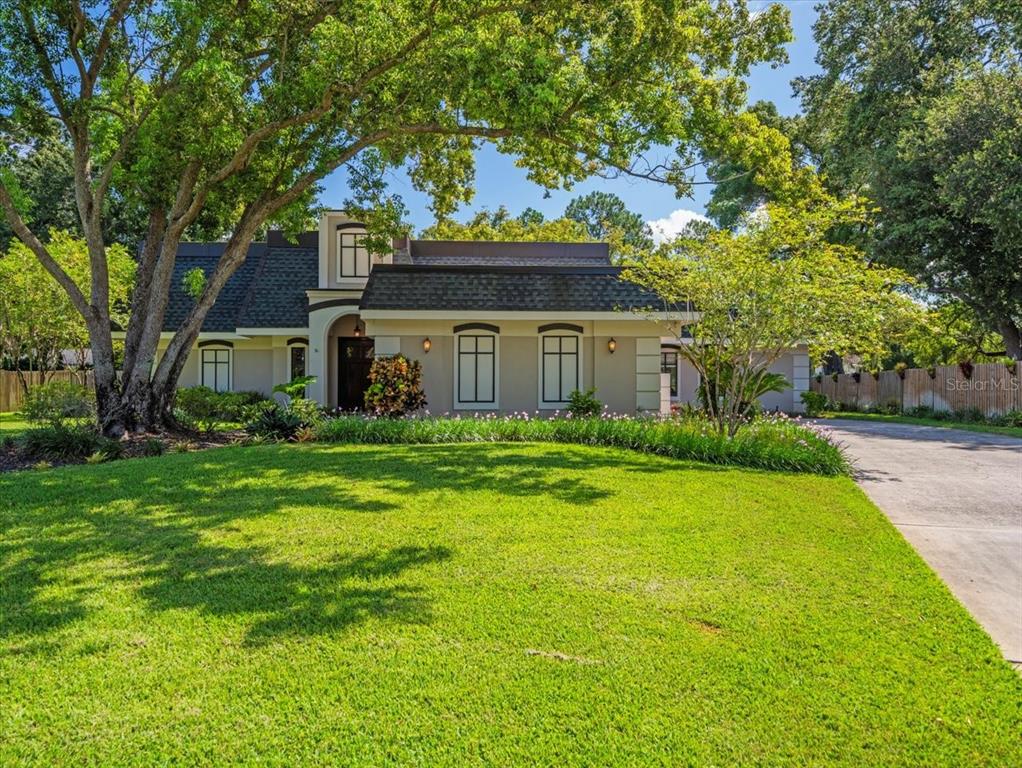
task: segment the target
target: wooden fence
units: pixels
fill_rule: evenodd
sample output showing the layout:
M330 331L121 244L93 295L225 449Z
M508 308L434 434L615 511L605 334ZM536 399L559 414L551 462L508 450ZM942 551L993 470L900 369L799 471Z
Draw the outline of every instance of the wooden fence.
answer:
M927 406L936 411L960 411L976 409L988 417L1012 411L1022 411L1022 363L1018 364L1014 373L1003 363L975 364L968 378L959 365L935 367L931 372L925 369L906 369L903 377L894 371L883 371L875 378L871 373L852 374L826 375L811 380L811 390L822 393L835 403L839 403L856 410L878 407L906 411L919 406Z
M18 372L4 370L0 370L0 413L19 410L23 402L24 396L24 391ZM69 381L83 384L82 374L76 371L63 370L50 373L47 377L47 381ZM42 382L42 376L37 372L24 371L20 373L28 383L29 388ZM93 373L89 371L84 373L84 384L89 387L93 386Z

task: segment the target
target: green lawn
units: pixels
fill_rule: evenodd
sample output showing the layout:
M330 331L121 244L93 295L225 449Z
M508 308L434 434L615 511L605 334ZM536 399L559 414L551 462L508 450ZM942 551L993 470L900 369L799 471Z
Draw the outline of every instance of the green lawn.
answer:
M713 468L619 450L556 445L332 446L314 444L235 448L0 476L2 621L0 632L0 764L76 765L231 764L600 765L1022 765L1022 683L988 638L849 479Z
M19 434L28 428L29 424L21 418L20 414L10 412L0 413L0 437Z
M862 413L858 412L825 412L821 417L871 421L883 421L946 428L958 429L982 433L998 434L1014 437L1022 438L1022 427L998 426L973 422L963 422L951 421L928 418L919 418L899 415Z

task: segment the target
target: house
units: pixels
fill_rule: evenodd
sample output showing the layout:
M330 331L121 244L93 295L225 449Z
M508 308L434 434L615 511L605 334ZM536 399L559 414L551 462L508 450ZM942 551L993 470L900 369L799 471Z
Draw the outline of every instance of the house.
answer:
M365 227L334 210L321 216L318 231L303 233L292 243L276 232L250 246L246 261L229 281L208 316L180 377L181 386L203 385L219 390L256 390L268 394L274 386L305 374L317 377L307 394L327 407L350 409L361 407L373 357L400 353L422 363L424 388L430 412L553 411L564 408L572 390L596 387L598 398L613 412L665 411L672 402L694 400L698 380L694 370L678 358L678 323L692 315L657 315L658 298L640 286L624 281L610 260L608 246L600 243L521 243L396 240L390 254L370 254L363 245ZM211 272L223 250L223 243L181 243L160 351L189 311L193 301L183 289L183 275L197 267ZM796 386L787 392L763 398L765 407L799 411L798 392L808 388L808 360L803 349L784 357L777 367Z

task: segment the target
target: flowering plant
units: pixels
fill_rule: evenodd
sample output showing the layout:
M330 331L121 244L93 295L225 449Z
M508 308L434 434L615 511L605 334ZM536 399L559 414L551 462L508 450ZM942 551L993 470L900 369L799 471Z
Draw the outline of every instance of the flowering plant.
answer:
M427 404L421 381L422 376L421 365L418 361L410 360L399 354L391 357L378 358L373 361L369 376L370 383L365 392L365 405L367 410L378 416L401 416L416 412Z

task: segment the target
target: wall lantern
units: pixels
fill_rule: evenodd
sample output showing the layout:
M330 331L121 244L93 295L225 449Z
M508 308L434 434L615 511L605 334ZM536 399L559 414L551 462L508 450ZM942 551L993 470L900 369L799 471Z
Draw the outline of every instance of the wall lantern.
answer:
M360 320L356 320L354 331L354 337L359 338L362 334L362 329Z
M615 352L617 347L617 343L615 339L611 338L608 342L608 349L611 354Z
M429 337L425 337L423 341L423 350L427 355L430 351L432 345Z

